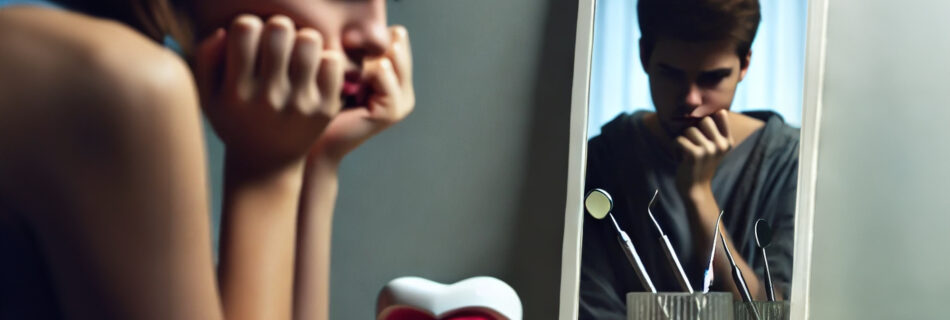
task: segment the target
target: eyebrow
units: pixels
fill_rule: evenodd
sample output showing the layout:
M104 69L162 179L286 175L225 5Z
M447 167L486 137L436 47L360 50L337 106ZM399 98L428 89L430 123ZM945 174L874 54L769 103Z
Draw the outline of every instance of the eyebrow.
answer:
M705 71L700 72L699 77L718 77L716 78L724 77L728 77L732 72L732 68L719 68L711 70ZM685 73L684 71L678 68L672 66L668 64L660 62L658 65L661 68L669 71L673 71L679 73Z
M703 77L709 77L722 78L727 77L732 74L732 69L730 68L720 68L718 69L711 70L709 71L705 71L701 72L700 76Z
M664 69L668 71L673 71L679 73L684 73L682 70L662 62L658 64L660 68Z

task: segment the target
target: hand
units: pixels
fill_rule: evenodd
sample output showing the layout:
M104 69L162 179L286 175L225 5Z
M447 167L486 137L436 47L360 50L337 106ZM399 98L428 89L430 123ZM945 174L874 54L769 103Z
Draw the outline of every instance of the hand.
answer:
M408 116L415 106L415 97L412 79L412 61L409 38L406 29L401 26L393 26L388 29L392 40L390 48L381 56L366 58L363 62L362 80L372 89L366 106L344 110L334 119L311 151L311 156L314 161L329 161L335 165L339 163L345 155L373 136Z
M720 162L727 152L733 148L734 142L729 130L728 119L728 114L726 110L720 110L702 119L695 126L687 128L682 136L676 137L676 143L682 154L682 160L677 170L676 183L681 194L685 197L697 196L697 192L711 192L711 181Z
M284 16L274 16L265 23L255 16L243 15L235 18L227 31L219 29L199 44L195 59L196 76L203 108L215 130L227 147L229 157L236 155L241 163L258 169L269 170L302 161L313 144L341 108L340 96L345 59L342 54L323 50L323 38L317 31L310 28L296 29L291 19Z

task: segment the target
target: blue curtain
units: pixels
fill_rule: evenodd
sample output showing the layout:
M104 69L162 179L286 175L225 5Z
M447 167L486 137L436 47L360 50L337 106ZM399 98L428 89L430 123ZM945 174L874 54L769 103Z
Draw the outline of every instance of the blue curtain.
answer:
M807 0L761 0L762 21L753 44L751 65L746 78L740 83L731 109L736 111L770 109L780 114L791 125L800 127L801 119ZM588 138L598 135L601 127L620 113L643 109L653 110L647 78L640 64L638 42L640 34L636 12L636 0L596 0L593 43L588 126Z

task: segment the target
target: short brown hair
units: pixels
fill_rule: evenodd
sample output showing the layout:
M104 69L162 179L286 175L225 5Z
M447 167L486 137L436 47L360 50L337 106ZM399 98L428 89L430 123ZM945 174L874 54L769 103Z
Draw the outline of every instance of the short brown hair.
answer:
M736 52L743 66L747 66L746 58L751 49L752 42L755 37L761 18L759 0L639 0L637 6L639 25L642 34L641 45L645 59L649 58L658 38L664 36L686 41L705 41L730 40L736 41Z

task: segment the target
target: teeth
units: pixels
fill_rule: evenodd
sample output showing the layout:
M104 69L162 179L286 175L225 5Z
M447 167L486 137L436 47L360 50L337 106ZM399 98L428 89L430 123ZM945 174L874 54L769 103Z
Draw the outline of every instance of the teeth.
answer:
M377 320L388 320L425 319L419 317L420 311L433 319L443 319L448 316L466 316L478 319L503 320L522 320L522 305L516 292L508 285L502 281L492 277L474 277L447 285L416 277L402 277L391 281L380 291L377 307Z
M343 94L352 96L358 94L361 88L361 84L357 82L344 82L342 89Z

